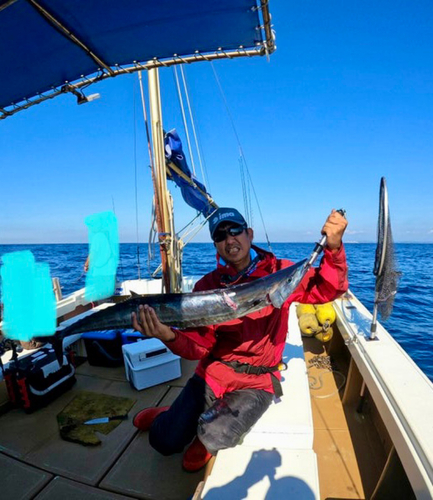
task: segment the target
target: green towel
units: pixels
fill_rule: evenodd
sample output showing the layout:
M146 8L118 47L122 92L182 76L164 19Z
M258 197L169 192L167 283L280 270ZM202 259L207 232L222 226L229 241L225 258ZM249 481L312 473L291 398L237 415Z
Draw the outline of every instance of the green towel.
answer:
M99 432L106 435L110 432L122 422L122 420L114 420L107 423L100 424L84 425L85 421L95 418L121 416L126 416L136 401L129 398L119 397L85 391L81 391L57 416L58 423L61 437L65 440L92 446L102 443L95 432Z

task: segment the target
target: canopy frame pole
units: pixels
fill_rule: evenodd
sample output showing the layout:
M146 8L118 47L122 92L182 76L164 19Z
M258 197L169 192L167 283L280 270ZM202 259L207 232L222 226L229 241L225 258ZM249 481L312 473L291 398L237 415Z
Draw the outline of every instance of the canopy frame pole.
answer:
M271 20L271 16L268 8L269 0L260 0L261 2L260 9L262 14L263 20L263 29L265 33L265 43L267 55L269 55L276 50L275 39L274 34L272 28Z
M197 50L193 54L186 56L174 55L165 59L152 58L146 62L132 61L132 65L123 68L116 64L111 67L106 63L76 36L35 0L28 0L31 6L56 29L79 47L100 66L97 73L91 77L82 75L81 80L72 84L68 81L56 85L40 93L36 93L28 99L24 98L3 106L0 110L0 120L4 119L32 106L56 97L64 93L77 91L107 78L143 70L149 70L153 68L167 67L179 64L188 64L196 62L211 61L222 59L232 59L240 57L268 56L276 50L275 38L268 6L270 0L260 0L260 5L254 6L252 10L259 10L262 18L262 24L256 27L257 31L262 31L262 42L257 42L255 47L246 48L242 45L237 48L227 50L219 46L217 50L204 53ZM4 9L13 4L17 0L8 0L0 9Z
M149 70L154 68L167 67L179 64L188 64L206 61L210 62L214 60L225 59L232 59L242 57L265 56L268 52L264 45L253 49L237 49L233 51L224 51L222 50L211 53L204 54L197 52L193 55L184 57L176 56L170 59L162 60L155 58L145 64L135 61L132 66L126 67L117 67L114 69L110 69L110 73L103 71L92 77L84 77L78 82L72 84L68 82L61 87L54 87L46 93L38 93L36 98L33 97L22 104L11 103L12 108L7 110L3 107L0 111L0 120L4 119L32 106L36 105L65 93L76 91L109 78L132 73L143 70Z
M100 66L103 68L112 76L114 75L114 71L98 56L88 47L73 33L68 29L49 12L45 8L40 5L34 0L27 0L37 11L43 17L58 30L69 39L83 50Z

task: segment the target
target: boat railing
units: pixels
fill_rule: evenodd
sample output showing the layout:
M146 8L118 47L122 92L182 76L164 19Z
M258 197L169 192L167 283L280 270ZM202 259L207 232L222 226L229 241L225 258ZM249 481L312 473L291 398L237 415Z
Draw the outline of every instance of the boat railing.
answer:
M373 316L354 295L349 292L334 303L337 314L337 324L352 357L351 363L355 363L385 425L414 491L418 498L433 498L433 421L429 416L433 415L433 384L379 322L378 322L376 340L370 340L370 327ZM350 370L348 384L350 383Z

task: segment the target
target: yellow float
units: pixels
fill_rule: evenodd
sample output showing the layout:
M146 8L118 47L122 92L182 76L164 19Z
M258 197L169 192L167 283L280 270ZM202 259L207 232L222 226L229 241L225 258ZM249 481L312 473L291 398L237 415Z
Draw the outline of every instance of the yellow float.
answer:
M323 329L322 327L321 331L315 334L315 338L324 343L328 342L332 339L333 335L333 330L332 326L331 326L326 329Z
M315 314L316 312L315 306L312 304L298 304L296 308L296 311L298 319L304 314Z
M336 319L336 314L332 303L330 301L329 303L321 304L316 305L316 309L315 313L318 321L321 325L325 326L325 329L334 323Z
M299 318L299 325L301 333L305 336L309 337L313 336L321 330L315 314L311 313L303 313Z

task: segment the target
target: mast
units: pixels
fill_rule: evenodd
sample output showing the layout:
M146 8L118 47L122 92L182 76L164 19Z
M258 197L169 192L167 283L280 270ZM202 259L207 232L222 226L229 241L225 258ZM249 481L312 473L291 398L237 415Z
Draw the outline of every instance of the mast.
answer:
M182 280L181 259L181 243L177 238L174 227L173 206L172 198L167 188L166 177L166 166L160 89L158 68L153 68L148 71L148 79L151 125L154 159L153 163L155 183L154 184L154 192L156 209L157 215L158 237L160 248L164 290L167 292L180 292Z

